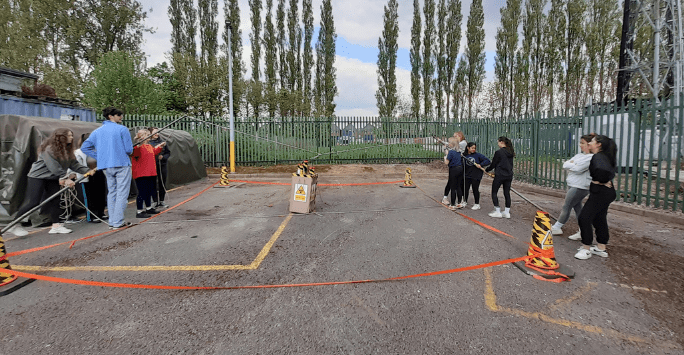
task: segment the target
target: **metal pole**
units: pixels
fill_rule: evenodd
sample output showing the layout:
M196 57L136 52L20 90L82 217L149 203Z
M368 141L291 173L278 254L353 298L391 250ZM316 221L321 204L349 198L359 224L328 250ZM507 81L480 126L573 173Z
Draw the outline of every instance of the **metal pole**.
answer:
M227 22L228 30L227 32L228 55L229 97L229 119L230 141L229 151L230 161L230 172L235 174L235 160L234 125L233 98L232 65L232 57L233 55L231 47L231 42L232 24L229 22Z
M653 87L654 101L659 104L659 100L658 98L660 91L659 79L660 53L660 32L661 28L660 11L660 7L659 0L655 0L653 10L655 18L654 35L654 52L653 75Z

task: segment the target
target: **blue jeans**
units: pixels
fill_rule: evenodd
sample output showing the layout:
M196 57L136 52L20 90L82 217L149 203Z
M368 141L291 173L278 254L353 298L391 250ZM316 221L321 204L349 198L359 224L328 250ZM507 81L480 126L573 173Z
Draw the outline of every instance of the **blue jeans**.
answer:
M108 191L107 200L107 204L109 212L109 225L113 227L120 227L124 222L124 212L127 206L130 189L132 174L131 166L127 166L121 167L108 168L104 170L107 181Z
M570 216L572 209L578 219L582 209L582 200L589 194L589 190L581 189L574 187L570 187L567 192L564 204L561 211L560 215L557 221L560 225L564 225L568 220Z

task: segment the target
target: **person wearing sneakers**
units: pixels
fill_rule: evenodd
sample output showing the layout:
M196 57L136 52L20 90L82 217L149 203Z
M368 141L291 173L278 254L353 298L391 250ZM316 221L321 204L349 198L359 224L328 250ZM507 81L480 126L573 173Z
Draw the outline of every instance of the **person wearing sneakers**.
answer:
M613 140L603 135L597 135L588 144L590 151L594 154L590 162L589 171L591 178L589 198L582 209L578 218L578 222L581 234L582 246L575 255L576 259L585 260L594 255L609 257L606 248L609 238L609 231L607 221L607 214L609 206L616 198L616 193L612 181L615 175L617 148ZM597 244L592 246L595 231Z
M479 186L484 172L484 166L488 166L491 162L488 158L480 153L476 152L476 143L471 142L466 145L464 158L465 174L465 180L466 178L463 203L463 208L467 204L468 196L471 185L474 198L474 204L471 210L479 210L480 206L479 202L480 198Z
M492 162L486 169L487 172L495 169L495 176L492 185L492 199L495 211L489 213L489 217L500 218L510 218L510 213L511 201L510 192L513 175L513 159L515 156L513 145L509 138L502 136L498 138L497 144L500 148L494 155ZM502 185L505 201L505 210L502 212L499 206L499 202L497 194Z
M454 133L453 137L447 141L455 143L453 144L449 144L446 150L444 159L446 164L448 164L447 157L449 150L456 150L457 152L464 153L467 143L464 136L463 131L459 131ZM450 206L449 193L451 189L450 181L448 180L444 190L444 194L442 202L445 206Z
M552 227L552 235L559 235L563 234L562 228L569 218L572 210L574 210L576 217L579 217L582 207L582 201L589 193L589 187L591 180L589 172L589 166L593 155L589 150L588 144L596 134L583 135L580 139L580 153L577 154L563 164L563 169L568 171L566 181L568 189L562 209L558 219ZM581 240L581 234L578 230L578 232L567 237L572 240Z
M157 179L156 180L156 191L152 196L155 207L170 207L165 203L166 191L166 185L168 174L167 166L170 155L170 151L168 147L164 145L161 152L157 157L156 162ZM151 138L149 145L156 146L163 143L158 133L159 129L152 127L147 128L153 136Z
M137 132L135 139L139 144L133 149L132 160L132 175L138 190L138 195L136 199L137 209L136 218L148 218L158 213L152 206L152 196L155 192L155 184L157 176L156 163L156 156L160 154L167 143L163 142L153 147L149 144L150 132L146 129L142 129ZM143 208L146 204L146 209Z
M451 192L450 208L455 209L462 208L461 204L456 205L456 198L461 202L463 195L462 184L461 184L463 177L463 168L461 152L454 150L450 150L445 160L449 167L449 182L448 182ZM450 137L449 142L450 146L456 147L458 143L455 137Z
M89 169L78 162L74 154L73 143L73 132L65 128L58 128L39 146L39 159L33 163L28 175L27 196L28 203L24 204L17 212L17 217L21 216L36 206L40 204L42 196L51 196L57 193L63 186L74 187L74 181L69 178L68 169L81 174L87 173ZM52 223L52 227L48 233L53 234L65 234L73 231L66 228L60 222L60 216L61 212L59 198L54 198L46 204ZM29 234L20 225L16 225L7 231L21 237Z
M108 107L103 110L104 121L102 126L93 131L80 148L84 153L97 161L97 168L104 171L106 177L108 190L107 201L110 229L116 229L128 227L132 223L124 221L124 212L127 205L131 182L131 161L129 156L133 151L131 136L129 130L124 126L120 124L123 119L123 111L113 107Z

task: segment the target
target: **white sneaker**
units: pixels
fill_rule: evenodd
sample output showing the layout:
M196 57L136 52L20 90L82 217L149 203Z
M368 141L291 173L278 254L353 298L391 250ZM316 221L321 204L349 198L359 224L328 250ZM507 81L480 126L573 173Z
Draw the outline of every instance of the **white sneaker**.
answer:
M574 234L569 236L568 239L573 240L581 240L581 231L578 231L578 232Z
M589 259L592 255L592 252L588 249L582 247L580 248L579 248L577 253L573 256L578 259L583 260Z
M167 208L170 206L164 202L166 201L161 201L157 203L157 207L162 207Z
M479 204L475 204L470 208L473 210L479 210L481 208Z
M562 229L553 228L551 229L552 235L559 235L563 234L563 233Z
M495 211L494 211L487 214L491 217L497 218L501 218L503 217L501 212Z
M52 227L48 233L51 234L67 234L72 232L72 230L64 227L63 225L59 225L56 227Z
M597 255L605 258L608 257L608 254L606 250L601 250L596 246L591 246L590 248L590 252L595 255Z
M441 202L443 205L450 206L450 205L449 201L450 202L447 197L444 197Z
M502 217L505 218L510 219L511 217L509 212L502 211L501 214Z
M6 232L8 232L13 234L18 237L25 236L29 234L21 225L17 224L15 225Z
M467 205L467 201L463 201L460 205L463 207L461 208L465 208Z

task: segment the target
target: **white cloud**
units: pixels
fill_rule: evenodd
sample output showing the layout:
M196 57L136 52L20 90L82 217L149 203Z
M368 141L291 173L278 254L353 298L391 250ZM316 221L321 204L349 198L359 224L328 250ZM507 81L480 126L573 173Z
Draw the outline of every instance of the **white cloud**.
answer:
M337 105L336 115L341 116L377 116L378 112L375 95L378 88L377 77L377 65L373 63L365 63L356 59L336 56L335 66L337 69L337 83L339 96L334 99ZM397 81L399 84L399 96L408 97L410 93L410 72L406 70L397 68Z

